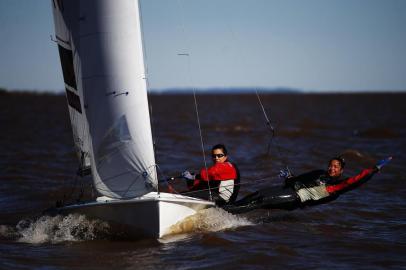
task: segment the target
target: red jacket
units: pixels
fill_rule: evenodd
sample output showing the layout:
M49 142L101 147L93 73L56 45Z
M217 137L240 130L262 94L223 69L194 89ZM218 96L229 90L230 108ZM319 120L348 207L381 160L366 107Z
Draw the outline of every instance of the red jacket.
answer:
M326 189L329 194L339 192L344 190L354 185L359 183L369 177L373 175L376 171L377 170L372 168L370 169L365 169L359 174L355 176L349 178L339 183L334 185L330 185L326 186Z
M225 162L223 163L217 163L210 167L206 170L205 168L202 168L200 172L200 178L205 181L212 180L219 181L235 179L237 178L237 174L236 170L233 165L229 162Z
M207 188L207 180L214 181L218 181L229 180L233 179L236 180L238 176L237 175L237 171L235 167L229 162L225 162L223 163L217 163L212 166L208 168L202 168L199 175L197 176L192 184L188 186L190 190L197 190Z

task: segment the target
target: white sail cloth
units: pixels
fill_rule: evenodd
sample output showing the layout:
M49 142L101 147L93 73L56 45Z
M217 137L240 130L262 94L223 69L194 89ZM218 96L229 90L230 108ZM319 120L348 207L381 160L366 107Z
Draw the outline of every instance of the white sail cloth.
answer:
M83 105L83 93L80 80L77 80L76 74L80 74L80 60L77 54L72 53L77 50L76 49L71 33L78 33L79 21L75 19L79 16L79 1L71 1L67 7L63 6L61 1L53 1L53 8L56 39L62 67L69 113L71 122L75 147L80 163L80 168L85 168L90 166L90 146L87 122L85 117Z
M79 96L83 113L86 117L90 139L90 152L92 173L96 189L104 196L119 198L130 198L143 195L157 188L157 180L147 97L140 16L138 1L132 0L88 0L84 1L53 1L55 18L62 17L70 33L70 37L74 50L73 63L75 67L77 86L82 94Z

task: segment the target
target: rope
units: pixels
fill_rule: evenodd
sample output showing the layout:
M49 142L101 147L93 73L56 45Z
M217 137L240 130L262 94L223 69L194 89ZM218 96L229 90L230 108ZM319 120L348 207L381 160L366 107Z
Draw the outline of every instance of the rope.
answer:
M271 123L270 118L268 116L266 111L264 107L258 91L259 90L255 89L256 95L260 106L264 115L267 125L269 125L272 132L274 135L274 128Z
M150 94L150 86L148 76L149 75L148 60L146 48L145 43L143 27L142 6L141 0L138 1L138 5L139 15L140 21L141 37L143 52L144 62L143 60L144 66L145 78L144 78L146 83L147 93ZM152 105L153 104L148 101L149 107L150 120L151 132L153 143L153 147L154 157L156 157L155 137L154 134L155 134L153 124L154 123L153 118L153 109ZM157 187L157 191L159 194L159 187Z
M271 137L269 141L266 154L269 156L272 143L274 141L275 133L275 129L271 123L271 119L267 113L262 101L259 93L257 87L255 90L258 102L260 106L266 122L266 125L269 126L269 129L271 133ZM236 34L231 27L227 20L225 20L225 23L228 30L230 32L233 43L237 43L237 36ZM244 54L239 54L239 58L241 62L244 67L249 66L246 64L247 62ZM282 157L280 153L280 149L279 145L275 142L276 147L278 154L278 156ZM287 169L288 168L287 163L286 161L282 160Z
M192 88L193 92L194 102L197 121L198 125L200 140L205 171L208 176L208 168L205 154L205 150L201 127L199 114L198 109L198 104L196 95L196 91L195 87ZM190 59L191 57L189 53L179 53L178 56L187 56L188 62L187 60L187 65L189 81L190 85L193 85L192 81L193 83L191 72L191 61ZM181 11L181 26L183 34L187 38L186 33L184 19L184 14L183 10L184 10L182 3L180 0L177 1ZM211 192L211 188L208 180L208 187L210 199L211 201L213 200ZM190 43L186 41L187 45Z
M204 166L206 173L207 177L208 175L208 170L207 163L205 155L205 150L202 133L200 121L199 117L197 101L196 96L195 89L193 89L193 93L195 105L196 114L198 125L200 137L202 152L204 162ZM211 192L210 181L207 181L208 185L209 191L210 200L213 201Z
M271 135L268 145L267 151L267 155L271 154L270 153L271 146L273 142L275 143L277 154L280 158L281 157L284 167L286 167L289 171L289 168L285 159L282 157L281 152L280 145L274 140L275 138L275 129L272 125L271 120L266 111L263 105L261 98L257 89L255 90L257 98L265 118L266 122L270 129Z
M266 123L267 126L269 126L271 132L271 136L270 140L268 144L267 153L268 156L270 152L270 150L271 144L273 139L275 135L275 130L273 126L272 125L270 118L267 113L263 104L261 98L257 89L255 89L255 91L258 101L263 113Z
M242 183L236 184L232 184L223 186L223 187L236 186L248 185L252 185L255 183L264 182L274 178L275 177L270 175L264 177L252 180L248 179L249 182ZM201 189L192 191L182 192L182 196L184 194L191 194L200 192L204 191L208 191L216 189L217 188L210 188L206 189Z

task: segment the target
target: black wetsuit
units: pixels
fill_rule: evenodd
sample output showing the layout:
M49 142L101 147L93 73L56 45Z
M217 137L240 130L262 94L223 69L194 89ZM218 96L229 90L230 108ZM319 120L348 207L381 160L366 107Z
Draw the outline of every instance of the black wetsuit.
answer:
M356 176L348 178L333 178L329 176L325 170L316 170L294 177L286 179L284 186L274 186L259 190L245 197L231 205L222 206L224 209L232 213L241 213L260 208L265 209L279 209L292 210L310 205L322 204L336 199L339 195L356 187L368 181L377 170L375 169L366 169Z

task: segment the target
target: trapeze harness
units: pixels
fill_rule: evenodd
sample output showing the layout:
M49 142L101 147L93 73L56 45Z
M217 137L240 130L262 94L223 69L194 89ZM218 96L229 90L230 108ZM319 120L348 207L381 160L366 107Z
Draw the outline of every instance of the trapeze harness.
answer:
M208 199L209 192L208 191L208 185L213 193L213 198L217 205L223 205L229 203L233 203L237 198L240 187L240 175L239 171L237 167L234 163L228 162L222 163L217 163L207 169L203 168L201 169L200 174L196 175L195 180L188 180L187 183L189 191L202 191L191 196L198 197Z
M325 203L334 200L344 193L355 188L368 181L378 170L375 168L371 169L365 169L358 175L348 178L333 178L329 176L325 170L316 170L294 177L286 179L284 186L276 186L260 190L249 195L231 205L227 205L223 208L228 211L234 213L241 213L250 211L257 208L268 209L281 209L292 210L311 205L315 205Z

